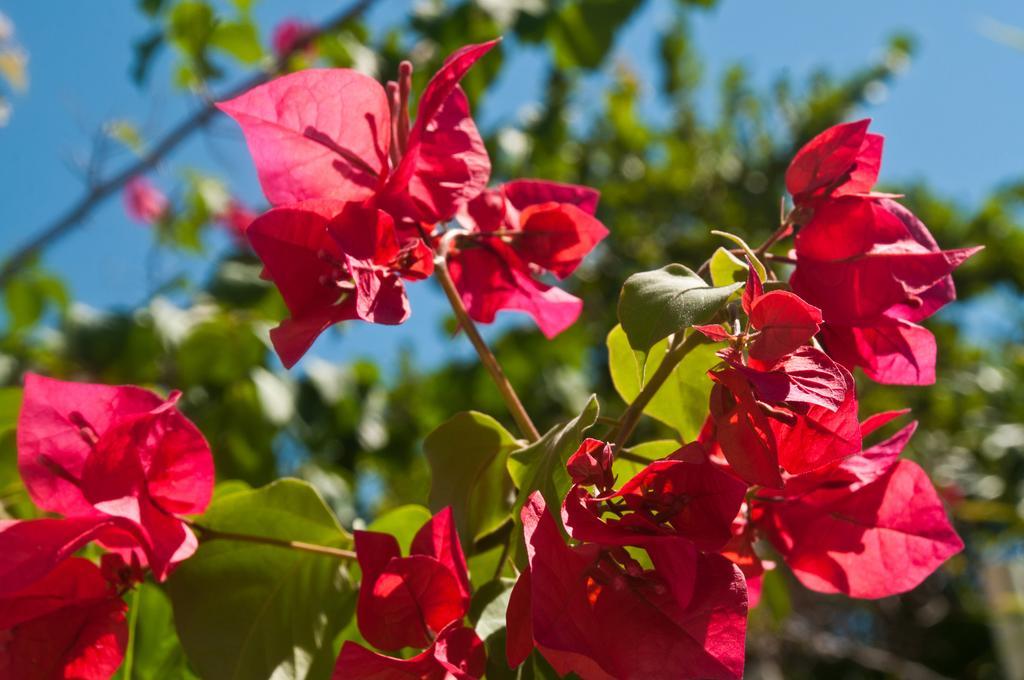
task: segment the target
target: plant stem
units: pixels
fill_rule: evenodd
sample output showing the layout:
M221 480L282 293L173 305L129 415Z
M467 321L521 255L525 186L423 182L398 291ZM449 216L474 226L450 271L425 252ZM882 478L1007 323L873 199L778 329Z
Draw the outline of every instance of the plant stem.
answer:
M653 460L637 454L628 449L621 449L616 452L616 456L621 459L640 464L647 465L655 461Z
M792 231L792 222L788 218L780 226L780 227L759 246L754 250L755 254L759 257L763 256L770 247L780 240L789 235Z
M656 371L620 418L614 443L614 449L617 454L623 450L634 430L645 408L684 357L703 340L698 333L690 333L687 337L681 332L676 335Z
M349 550L297 541L232 532L227 532L210 528L185 519L179 518L200 534L202 540L228 540L261 544L329 556L339 559L350 560L356 559L356 552Z
M133 673L134 658L135 646L137 638L137 625L140 603L140 589L136 587L132 593L131 603L129 612L128 631L129 636L123 662L123 678L126 680L131 680Z
M523 435L531 442L539 440L540 434L521 402L518 396L496 358L487 345L465 307L451 277L443 256L439 256L435 261L435 273L461 326L477 352L483 364L490 374L498 389L509 411Z

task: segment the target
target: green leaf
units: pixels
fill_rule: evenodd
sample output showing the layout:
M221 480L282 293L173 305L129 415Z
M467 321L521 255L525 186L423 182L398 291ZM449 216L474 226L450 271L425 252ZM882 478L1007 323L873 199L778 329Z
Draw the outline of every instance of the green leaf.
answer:
M215 30L217 20L213 9L208 3L197 0L187 0L177 3L170 12L168 18L168 35L174 43L182 52L191 57L197 59L201 57Z
M137 126L131 121L124 119L115 119L104 124L103 129L105 134L112 139L122 144L135 153L141 153L144 143L141 133Z
M23 390L19 387L5 387L0 389L0 434L6 432L15 428L20 410Z
M546 502L556 513L571 485L571 481L566 468L566 462L582 441L585 433L596 421L599 411L596 395L592 395L581 414L563 425L552 428L538 441L509 455L507 466L510 474L518 489L518 493L513 511L513 516L518 527L520 523L520 511L533 491L540 490Z
M643 458L651 462L664 458L678 450L681 446L679 442L674 440L656 440L635 445L628 449L629 453ZM647 464L638 462L617 456L613 463L613 471L617 478L620 485L640 472Z
M252 64L258 62L263 56L263 50L256 25L252 21L244 20L243 21L227 22L218 23L212 34L210 41L211 46L229 54L239 61L244 64Z
M515 579L500 579L488 582L475 592L470 608L469 617L479 638L484 644L487 651L487 669L484 676L490 680L524 680L528 678L547 677L558 678L556 674L544 675L536 672L532 657L516 670L509 670L505 658L506 636L506 612Z
M633 349L645 353L658 341L689 326L707 322L725 305L732 293L742 287L739 283L718 287L711 287L695 273L683 265L671 264L661 269L634 274L627 279L622 289L618 306L619 319Z
M52 308L61 313L67 310L69 297L66 289L59 279L38 269L32 269L20 274L6 285L3 292L9 320L9 327L11 331L26 329L34 325L42 319L48 308Z
M136 621L130 644L132 657L130 678L123 665L116 677L125 680L161 680L165 678L190 680L197 678L190 670L175 628L170 600L161 588L151 583L142 583L129 599L134 611L129 615Z
M710 261L709 270L713 286L723 286L739 282L745 282L747 267L745 263L723 247L719 247L713 254Z
M136 85L144 84L149 74L152 65L160 49L164 44L164 34L160 31L156 31L141 38L133 43L133 58L130 70L131 78Z
M708 402L712 384L705 373L720 361L716 354L716 346L712 344L699 344L690 351L675 368L645 408L644 413L675 429L682 441L690 441L696 438L708 412ZM633 401L659 366L668 348L668 340L658 341L645 356L633 351L621 326L615 326L607 337L611 378L617 392L627 404Z
M191 664L201 677L235 680L254 678L329 678L335 657L331 642L352 615L354 596L343 562L333 557L255 543L217 539L203 542L194 556L182 563L167 582L178 633ZM352 542L316 491L307 483L293 479L283 479L253 491L238 491L216 499L198 523L211 529L345 548Z
M750 260L753 264L754 268L762 282L767 281L766 269L757 256L747 243L740 237L732 233L718 230L711 230L711 234L725 238L737 244L745 253L746 258Z
M252 369L262 365L267 348L244 320L234 316L223 315L198 325L192 330L179 347L177 353L177 367L181 385L233 385L248 378Z
M576 66L593 69L601 65L613 45L616 30L624 23L641 4L640 0L572 0L563 4L549 26L548 39L553 48L555 60L561 68L570 68Z
M430 510L420 505L410 504L395 508L385 513L368 525L367 530L390 534L396 538L403 554L408 554L411 543L416 533L432 516Z
M476 539L491 532L505 521L509 513L508 499L513 487L506 466L508 454L519 447L517 440L495 419L485 414L471 411L457 414L430 433L424 441L424 449L431 471L430 507L434 512L451 505L463 545L468 549Z

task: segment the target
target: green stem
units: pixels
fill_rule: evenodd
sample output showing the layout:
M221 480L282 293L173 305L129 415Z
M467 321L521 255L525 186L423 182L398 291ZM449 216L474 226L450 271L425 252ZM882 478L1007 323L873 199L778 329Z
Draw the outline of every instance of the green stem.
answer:
M628 449L621 449L617 451L616 456L621 459L644 465L648 465L653 462L653 460L637 454Z
M134 660L134 652L137 636L137 623L139 614L140 602L140 592L138 586L132 591L132 596L129 613L128 628L129 636L123 662L123 676L124 680L132 680Z
M702 342L701 336L696 333L690 333L687 337L681 332L676 334L670 346L657 369L621 417L619 423L614 441L614 449L617 454L623 450L638 423L643 411L676 367L689 352Z
M509 411L523 435L531 442L539 441L540 434L524 407L498 361L487 345L465 307L447 268L443 254L435 260L435 273L460 324L495 383Z

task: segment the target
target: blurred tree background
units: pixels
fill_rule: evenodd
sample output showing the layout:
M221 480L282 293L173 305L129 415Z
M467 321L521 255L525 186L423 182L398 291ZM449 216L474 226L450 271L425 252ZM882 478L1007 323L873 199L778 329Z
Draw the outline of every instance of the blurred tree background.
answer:
M486 128L494 178L534 177L592 185L602 191L599 215L612 234L568 285L587 302L582 320L552 342L531 327L503 324L494 349L542 430L576 413L594 391L611 417L625 408L610 385L605 345L621 283L631 273L677 261L695 267L721 243L708 230L725 227L758 244L775 228L786 165L797 147L823 128L863 112L859 107L915 56L914 34L894 35L873 61L846 73L817 72L804 81L780 75L770 87L757 86L741 65L710 82L691 34L692 16L716 5L715 0L676 1L672 20L654 28L660 72L641 76L626 62L609 63L615 41L643 0L487 0L420 3L397 25L379 31L363 17L373 0L333 8L343 20L329 21L279 66L292 70L314 64L369 69L386 79L409 54L417 66L418 89L447 53L464 44L506 35L506 46L540 46L546 51L541 100L520 116ZM467 353L424 367L411 354L386 367L365 361L309 359L287 374L268 350L266 330L284 315L282 303L245 247L206 250L232 181L211 169L187 168L171 192L174 208L153 230L154 250L185 250L217 262L200 276L175 276L154 286L136 307L100 311L76 305L76 292L34 252L3 284L4 324L0 336L0 404L0 517L32 513L16 473L13 429L21 373L30 369L56 377L183 389L183 408L211 441L220 477L260 485L284 474L304 478L318 488L347 527L403 503L426 503L430 480L421 445L427 433L458 410L477 409L512 425L487 375ZM882 186L901 194L946 248L982 243L988 248L956 272L963 306L928 322L939 339L938 387L888 388L858 380L864 413L910 406L922 424L907 453L928 468L950 503L968 548L913 593L876 602L860 602L806 592L781 568L767 580L764 600L752 616L748 668L751 678L1010 677L1015 673L994 647L994 629L1021 644L1019 606L1000 580L1013 566L1024 514L1024 351L1021 345L1024 180L998 187L972 207L921 184ZM255 25L247 1L138 0L150 30L136 39L133 78L146 89L156 55L171 54L175 83L201 120L182 133L189 136L210 122L208 102L272 64L268 27ZM130 150L112 165L138 170L175 162L160 134L148 140L136 125L115 117L98 132L96 153L112 145ZM479 117L486 117L486 93L507 61L500 52L485 59L464 83ZM103 167L85 188L99 200L119 192L125 178ZM20 224L17 235L5 225L7 255L32 235ZM648 418L640 434L646 440L673 435ZM699 92L716 91L713 113L703 110ZM70 197L51 197L55 216ZM986 312L1003 318L985 332ZM84 214L72 217L66 231L80 227ZM0 41L13 41L13 28L5 25ZM659 115L648 114L652 97Z

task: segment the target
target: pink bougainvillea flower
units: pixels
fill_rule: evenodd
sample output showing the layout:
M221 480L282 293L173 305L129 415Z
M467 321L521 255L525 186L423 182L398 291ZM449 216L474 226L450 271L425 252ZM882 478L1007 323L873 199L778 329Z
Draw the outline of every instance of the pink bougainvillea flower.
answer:
M733 471L747 482L777 488L782 484L784 471L796 475L859 451L861 445L854 385L851 374L822 351L808 344L821 327L822 312L793 293L778 290L765 293L755 267L749 266L747 281L741 300L748 319L746 330L733 332L720 325L699 326L696 330L714 341L729 341L731 346L717 353L724 363L708 373L714 384L710 398L710 417L701 440L723 453Z
M418 114L406 140L394 134L403 113L393 109L386 89L370 77L349 69L310 69L282 76L218 106L242 127L264 191L272 206L316 199L360 201L376 197L397 218L429 223L451 219L460 205L482 191L490 174L490 164L483 142L469 113L467 99L457 84L471 66L497 42L463 47L448 58L420 96Z
M281 58L291 53L299 41L312 33L316 28L307 22L294 18L284 19L274 27L271 39L271 45L275 56ZM306 49L309 54L315 54L315 47L311 45Z
M323 331L342 320L357 319L384 324L401 324L409 316L409 305L401 279L401 272L370 260L350 256L343 251L334 234L348 232L346 225L354 216L368 220L356 225L370 234L394 234L392 218L382 211L362 208L361 204L322 200L274 208L257 218L247 230L248 240L264 264L266 276L277 286L292 316L271 331L271 340L285 367L293 366ZM398 258L401 253L396 244L394 256Z
M500 310L515 310L524 312L533 318L538 327L547 338L553 338L573 324L582 312L583 301L559 288L541 282L532 277L528 266L504 243L494 242L463 249L449 261L449 269L471 318L480 323L492 323Z
M362 575L357 610L357 620L360 632L369 643L382 650L395 650L405 647L425 648L451 623L461 621L469 608L470 588L465 559L457 535L450 507L435 515L418 531L412 543L409 557L401 557L397 540L389 534L364 531L355 531L355 544Z
M597 207L598 193L585 187L522 179L482 192L459 213L458 220L466 231L449 247L448 262L455 283L472 318L483 323L493 322L497 312L504 309L524 311L532 317L546 337L553 337L575 322L582 308L582 301L566 292L538 281L534 275L549 272L559 278L565 278L577 268L582 260L607 234L607 230L593 215Z
M744 579L738 568L719 555L702 555L688 540L675 536L649 537L641 547L648 553L653 569L646 569L622 548L613 549L589 543L573 547L567 546L539 491L532 494L522 512L529 565L513 589L507 612L507 656L511 668L520 665L535 647L561 676L574 673L587 680L685 678L738 678L742 676L747 605Z
M164 579L174 565L190 556L197 547L196 537L178 515L199 514L207 507L212 491L214 476L211 450L199 431L174 407L181 393L174 393L166 400L138 387L69 383L28 373L17 431L19 470L32 500L43 510L65 515L68 523L52 531L58 537L46 543L57 548L81 541L83 536L95 537L109 549L133 553L152 569L157 579ZM26 521L21 532L35 533L31 526L56 520Z
M822 309L825 324L822 337L831 355L850 369L860 365L873 380L893 384L929 384L934 382L935 344L931 333L916 324L955 298L951 272L980 248L941 251L922 223L911 213L893 200L848 197L831 201L820 207L796 237L797 264L790 281L794 291Z
M854 382L848 371L839 367L843 379L842 401L834 407L814 401L769 403L763 400L754 381L727 363L723 368L708 372L715 384L711 391L709 426L702 435L702 441L719 448L735 473L748 482L778 489L783 484L783 472L797 474L821 467L860 450L861 442Z
M51 680L55 678L74 678L82 680L106 680L115 674L123 659L128 637L128 629L125 618L127 607L119 595L104 578L99 567L84 559L71 558L62 562L46 575L25 588L0 595L0 677L22 680Z
M562 511L563 521L570 535L578 540L607 545L627 545L642 544L652 536L684 536L702 550L717 551L731 538L731 525L739 510L747 489L745 484L711 461L702 444L694 442L685 446L666 459L652 462L624 484L618 491L610 492L607 480L610 468L605 466L605 474L591 473L584 477L573 475L574 460L597 440L587 440L569 463L570 474L578 480L566 497ZM592 496L584 487L597 483L598 495Z
M865 194L870 192L876 181L880 170L884 139L882 135L867 132L871 119L836 125L819 134L799 150L788 167L785 178L787 191L793 196L794 202L798 207L814 203L820 199L855 194Z
M164 193L143 176L135 176L124 185L123 197L125 212L132 219L143 224L151 225L161 220L167 213L170 207L169 202Z
M789 291L776 290L765 293L760 278L752 264L748 269L747 280L741 299L742 307L748 318L748 328L746 334L736 334L726 327L716 324L694 326L696 330L715 342L730 341L736 348L747 344L751 365L760 369L768 369L806 346L821 328L822 315L820 310Z
M964 546L951 526L941 500L924 471L915 463L897 458L917 426L913 422L888 439L832 466L790 479L782 493L762 490L752 499L749 517L752 528L769 540L800 581L812 590L872 599L909 591ZM898 413L892 413L864 421L864 435Z
M750 267L741 305L748 316L747 332L735 335L718 325L696 329L713 340L729 340L733 345L718 352L724 364L708 373L714 383L710 398L710 418L714 431L714 444L719 447L735 473L748 482L776 488L782 484L784 471L793 474L809 471L860 450L861 444L854 384L850 373L820 350L807 344L821 327L821 311L788 291L765 292L756 271ZM746 358L741 350L745 346L749 352Z
M483 677L486 667L486 655L483 643L474 631L457 622L453 622L438 633L437 637L425 651L407 659L390 657L369 650L354 642L345 642L337 659L332 680L411 680L476 680Z
M615 481L612 465L614 457L612 446L608 443L592 438L586 438L577 450L567 461L567 470L574 484L582 486L596 486L601 493L610 491Z
M216 216L217 221L228 231L237 246L247 248L249 244L246 234L248 228L258 215L244 204L233 197L225 209Z

